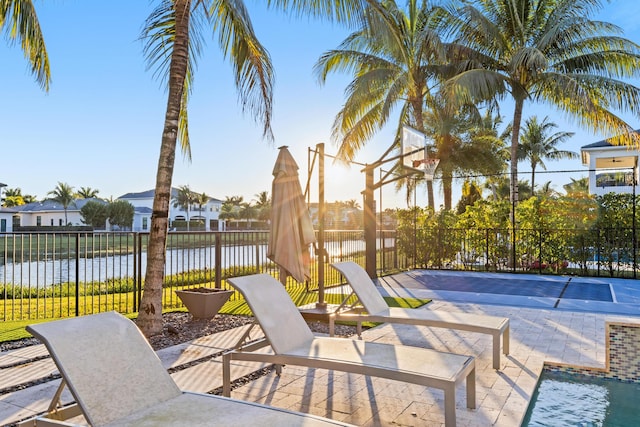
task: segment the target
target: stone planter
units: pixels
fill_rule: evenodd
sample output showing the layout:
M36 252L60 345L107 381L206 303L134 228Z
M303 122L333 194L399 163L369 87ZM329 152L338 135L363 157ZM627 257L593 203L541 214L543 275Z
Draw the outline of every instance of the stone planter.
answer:
M176 290L175 292L192 315L194 319L212 319L235 291L212 288L201 287L187 290Z

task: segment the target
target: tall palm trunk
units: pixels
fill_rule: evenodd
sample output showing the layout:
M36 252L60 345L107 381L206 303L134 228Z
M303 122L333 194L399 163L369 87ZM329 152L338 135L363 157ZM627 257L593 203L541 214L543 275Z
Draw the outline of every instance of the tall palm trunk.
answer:
M156 179L156 184L147 255L147 265L143 292L139 309L139 314L137 323L143 333L148 337L162 332L162 289L163 284L166 254L166 243L171 184L174 167L179 117L183 97L184 83L188 65L189 23L191 4L191 0L174 0L176 31L170 67L168 98Z
M427 180L427 187L428 207L431 209L435 211L435 207L434 206L435 202L434 199L433 180Z
M419 95L412 96L411 106L412 105L414 120L416 124L415 126L418 131L424 134L425 132L425 128L423 114L423 110L422 106L424 101L424 97L422 94L422 86L418 85L416 91ZM427 180L426 184L427 190L427 196L428 208L429 208L435 211L435 205L433 185L433 180Z
M452 202L452 175L450 172L446 173L442 172L442 185L443 189L444 209L446 210L451 210Z
M532 172L531 177L531 195L534 196L535 194L535 170L536 166L535 162L531 162L531 168Z
M510 194L512 205L512 225L515 225L515 207L517 204L519 199L518 182L518 147L524 100L516 98L512 130L511 147L510 153L511 157L510 162L510 172L511 176L510 185Z

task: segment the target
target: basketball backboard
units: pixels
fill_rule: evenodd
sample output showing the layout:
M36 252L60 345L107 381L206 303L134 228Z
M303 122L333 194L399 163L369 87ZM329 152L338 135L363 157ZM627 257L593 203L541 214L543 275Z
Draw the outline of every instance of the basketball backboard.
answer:
M428 156L426 140L427 141L425 134L417 130L406 125L403 125L402 136L402 152L403 156L402 161L404 167L422 172L427 180L432 180L439 161L440 160Z

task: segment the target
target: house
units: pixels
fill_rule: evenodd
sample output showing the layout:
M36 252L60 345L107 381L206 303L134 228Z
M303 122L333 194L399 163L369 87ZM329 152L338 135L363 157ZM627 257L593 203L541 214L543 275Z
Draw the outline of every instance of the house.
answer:
M84 205L90 201L99 201L105 203L99 199L92 198L88 199L77 199L68 206L65 213L64 207L58 202L48 199L42 201L29 203L11 208L16 211L13 222L14 229L18 227L61 227L66 225L79 226L85 225L82 221L82 217L80 211Z
M0 207L0 233L11 233L13 230L13 223L16 219L20 219L17 215L17 211L13 208L8 208Z
M206 231L215 231L223 229L223 225L219 220L219 215L223 201L210 197L205 205L201 206L197 204L189 206L189 213L182 207L174 207L173 200L177 198L179 191L176 187L171 189L171 200L169 210L169 223L171 224L175 221L200 220L204 223ZM133 231L149 231L154 197L155 193L155 189L134 193L127 193L119 197L118 200L124 200L132 204L135 209Z
M106 202L100 199L77 199L67 207L65 221L65 210L60 203L48 199L40 202L35 202L10 208L1 208L0 213L0 232L2 232L3 219L8 232L12 231L19 227L61 227L66 225L79 226L84 226L80 211L85 204L90 201ZM149 190L141 193L127 193L117 199L126 201L134 205L134 217L131 231L149 231L151 221L153 201L155 190ZM202 220L206 230L217 230L222 226L217 219L223 201L210 197L207 204L190 206L188 218L192 220ZM172 187L172 201L170 205L169 217L170 223L187 219L187 213L182 207L173 207L173 198L177 197L178 190ZM107 230L113 230L107 221Z
M637 192L638 176L638 159L640 152L638 148L611 144L605 140L582 146L581 151L582 164L588 167L589 171L589 193L596 195L603 195L607 193L627 193L631 194Z

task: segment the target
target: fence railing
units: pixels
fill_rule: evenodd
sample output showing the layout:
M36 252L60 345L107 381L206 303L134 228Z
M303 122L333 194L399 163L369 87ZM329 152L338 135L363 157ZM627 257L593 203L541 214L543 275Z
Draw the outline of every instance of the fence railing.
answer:
M140 300L146 268L147 233L121 233L62 232L58 233L0 233L0 320L14 320L68 317L113 310L125 313L136 312ZM563 230L486 229L418 229L377 232L376 266L378 274L416 268L455 269L463 270L525 272L635 278L638 270L637 235L634 229ZM227 232L171 232L168 237L163 302L164 309L183 306L174 290L202 286L226 288L225 278L256 273L267 273L278 277L279 268L267 258L268 231L231 231ZM365 244L363 231L325 231L324 286L329 287L342 281L339 274L328 265L333 262L351 260L365 266ZM319 266L315 261L316 248L312 248L312 264L310 281L301 285L290 279L286 286L306 286L307 290L316 291L319 286Z
M637 278L639 264L638 255L638 232L631 228L579 229L549 230L537 229L488 229L425 228L414 231L398 231L396 244L398 253L404 255L410 268L453 269L464 270L508 272L534 272L544 274L571 274L583 276L600 276L626 278Z
M0 234L0 319L12 320L67 317L113 310L125 313L136 312L141 297L146 267L146 251L149 233L117 232L102 233L82 232L62 232L58 233L12 233ZM174 291L179 289L203 286L226 288L225 278L254 273L267 273L278 277L279 268L267 258L268 231L228 231L224 232L172 232L168 234L163 299L163 308L181 307L182 303ZM364 241L362 231L325 231L326 263L324 281L327 286L338 283L340 277L327 263L350 259L357 261L364 260ZM310 280L303 285L309 290L318 290L318 265L313 261ZM394 251L393 237L387 237L385 252ZM289 278L286 286L299 286L296 282ZM315 248L312 248L312 260L315 260Z

